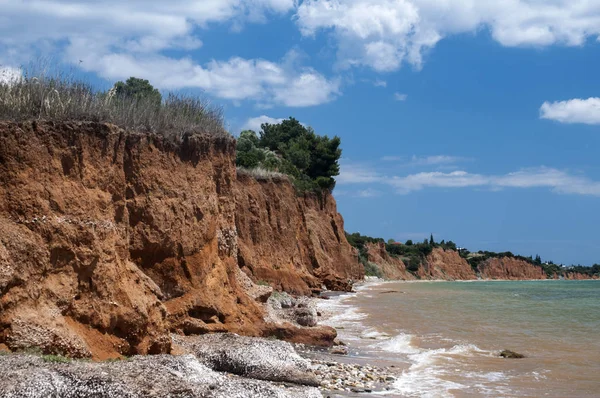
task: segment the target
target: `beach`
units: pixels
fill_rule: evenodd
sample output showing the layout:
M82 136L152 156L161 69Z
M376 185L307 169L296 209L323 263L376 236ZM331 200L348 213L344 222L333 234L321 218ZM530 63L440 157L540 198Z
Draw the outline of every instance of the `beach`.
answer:
M373 281L357 287L357 293L322 301L319 308L325 319L324 323L336 328L340 338L348 343L350 356L373 364L397 369L400 374L386 395L400 397L487 397L491 396L550 397L583 397L596 396L600 390L600 382L597 377L600 371L600 345L595 337L600 323L600 284L596 281L505 281L455 282L391 282ZM526 355L524 359L503 359L498 354L506 348Z

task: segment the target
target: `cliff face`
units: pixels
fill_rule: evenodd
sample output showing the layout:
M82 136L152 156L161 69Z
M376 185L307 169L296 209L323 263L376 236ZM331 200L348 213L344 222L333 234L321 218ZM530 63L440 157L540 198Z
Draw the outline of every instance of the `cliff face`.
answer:
M431 254L427 256L426 261L418 270L418 274L421 279L460 280L469 280L478 279L472 268L466 260L460 256L457 251L449 250L445 250L441 248L434 248Z
M407 271L404 263L401 259L390 256L385 248L385 243L366 243L365 246L367 250L368 261L378 265L385 279L398 280L413 280L417 278L414 275Z
M276 242L285 235L286 250L298 240L298 259L294 253L283 263L284 256L274 256L255 267L258 278L264 278L261 269L280 267L291 279L294 269L306 285L281 287L304 292L320 286L321 279L337 282L362 276L358 265L346 272L345 265L352 264L352 254L330 246L336 227L342 243L343 226L332 199L321 209L309 200L292 202L291 188L286 187L279 203L269 202L278 212L269 225L273 228L268 239L250 227L250 206L236 204L236 198L245 188L236 181L234 140L227 137L194 136L175 146L159 137L129 133L110 125L90 123L0 123L0 343L14 350L34 345L45 351L102 358L122 354L170 352L169 331L191 334L225 330L250 335L263 335L274 328L264 323L262 306L247 291L256 287L238 267L238 257L248 269L253 264L248 253L267 256L273 247L263 248L251 239ZM240 255L236 228L236 213L239 209L243 241ZM249 181L247 204L252 193L260 201L260 186ZM282 232L301 220L305 226L288 233ZM264 195L278 195L276 186L272 186ZM265 217L270 210L253 208ZM286 330L285 335L292 338L293 332Z
M364 271L355 251L346 240L343 219L337 211L334 198L328 194L321 199L311 194L298 197L292 184L286 181L257 181L248 175L238 175L235 191L235 200L237 204L236 222L238 237L238 261L241 268L256 281L266 281L277 289L299 294L309 294L313 291L320 290L324 283L328 289L343 290L350 290L351 286L347 281L363 279Z
M508 257L504 257L500 258L491 258L483 262L478 269L482 279L495 279L516 280L539 279L546 279L546 275L542 268L531 264L525 261Z
M406 270L406 266L400 259L389 256L385 248L385 244L371 244L366 244L368 256L368 261L378 265L386 279L407 280L415 279L430 280L474 280L479 278L484 279L524 280L533 279L546 279L546 275L542 268L518 259L506 257L489 259L481 264L476 273L470 264L455 251L438 248L434 248L421 264L416 272L416 276ZM574 273L566 274L566 279L586 279L584 275Z

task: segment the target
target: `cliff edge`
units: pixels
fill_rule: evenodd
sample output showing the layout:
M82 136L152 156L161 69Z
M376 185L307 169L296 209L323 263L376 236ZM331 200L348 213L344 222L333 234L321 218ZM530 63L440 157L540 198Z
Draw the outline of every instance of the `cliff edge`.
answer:
M170 332L189 334L229 331L258 337L273 332L273 326L265 324L262 298L248 292L257 286L240 270L241 266L255 279L285 280L285 273L268 275L261 269L281 267L292 278L300 274L302 283L281 283L275 287L303 293L320 288L324 282L332 288L345 287L348 280L362 277L361 268L344 245L332 246L337 228L343 237L343 225L331 197L320 207L309 198L295 200L290 184L270 186L262 203L260 197L263 187L252 181L237 181L235 165L235 140L227 136L189 135L176 144L160 136L127 132L113 125L87 122L38 122L16 123L0 122L0 345L16 350L34 346L45 352L74 356L104 358L122 355L171 352ZM269 238L251 228L252 210L268 216L268 211L260 206L272 206L285 225L272 218ZM293 237L299 241L298 254L292 253ZM281 194L279 203L266 200L267 196ZM294 332L286 329L283 337L293 338ZM284 232L302 221L304 227ZM258 205L250 205L255 194ZM238 240L237 223L243 238ZM283 253L290 249L289 262ZM247 198L238 205L236 198Z

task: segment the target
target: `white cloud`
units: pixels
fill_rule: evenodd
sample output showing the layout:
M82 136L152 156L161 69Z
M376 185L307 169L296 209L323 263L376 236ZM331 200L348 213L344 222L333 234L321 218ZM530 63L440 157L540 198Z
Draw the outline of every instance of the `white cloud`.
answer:
M261 116L250 118L246 121L242 127L242 130L252 130L256 132L261 131L261 125L266 123L271 124L277 124L281 123L285 119L281 118L273 118L265 115L261 115Z
M338 185L351 184L378 184L392 186L399 194L405 194L429 188L447 188L451 189L468 188L480 188L494 190L501 190L507 188L547 188L557 193L600 196L600 181L595 181L581 175L576 175L553 168L544 167L525 169L503 175L490 175L471 173L466 171L440 172L423 172L401 176L385 176L370 168L362 165L343 163Z
M383 176L366 166L358 164L354 164L344 160L341 160L340 175L336 177L337 184L349 184L368 183L381 182L383 177Z
M567 101L551 102L544 102L540 109L540 117L543 119L548 119L557 121L563 123L580 123L594 125L600 124L600 98L593 97L586 99L572 99Z
M383 87L383 88L387 87L387 82L383 80L376 79L373 83L374 86L377 87Z
M396 92L395 94L394 92L394 99L397 101L406 101L409 95Z
M430 166L449 165L472 160L471 158L468 158L456 156L443 155L423 156L419 156L413 155L412 157L404 156L383 156L380 160L387 162L406 162L406 165L411 166Z
M147 55L134 55L126 53L111 53L91 50L87 41L75 40L66 55L73 60L81 60L80 67L87 71L94 72L108 80L124 79L130 76L138 76L150 80L152 84L162 89L199 88L217 97L232 100L253 100L267 107L278 105L293 107L313 106L331 101L340 94L340 83L337 79L329 80L311 68L297 68L284 62L277 63L260 59L246 59L234 57L226 61L211 61L205 65L198 65L189 58L175 59L155 54Z
M22 78L22 71L20 68L10 67L4 67L0 66L0 84L10 84Z
M199 88L217 97L235 101L252 100L264 107L279 105L293 107L313 106L334 100L340 92L340 80L327 78L313 69L298 65L289 54L280 61L274 62L261 59L248 59L237 57L200 64L185 56L166 56L164 50L180 50L184 52L200 48L202 29L216 23L230 23L237 28L245 22L264 22L267 15L287 13L295 7L295 0L258 0L148 1L136 0L130 1L102 0L91 2L75 2L70 0L28 1L6 0L2 2L2 15L0 19L0 51L13 54L21 53L29 55L29 51L15 51L16 48L45 48L55 56L109 80L123 79L133 76L144 77L160 89ZM16 59L17 63L25 63L27 59ZM27 25L26 31L20 28Z
M359 190L355 195L356 197L363 198L369 198L378 197L382 195L382 192L371 188L368 188L363 190Z
M411 165L420 166L445 165L458 163L468 161L473 159L463 157L444 155L435 155L433 156L422 156L424 157L413 156L411 159Z
M495 40L505 46L545 46L556 44L571 46L583 45L586 39L600 35L600 14L597 1L583 0L554 0L550 1L536 0L443 0L304 0L297 9L297 23L303 35L312 36L322 30L336 38L340 66L345 67L356 65L365 65L382 72L396 70L406 61L417 68L421 67L424 53L444 38L451 35L488 29Z

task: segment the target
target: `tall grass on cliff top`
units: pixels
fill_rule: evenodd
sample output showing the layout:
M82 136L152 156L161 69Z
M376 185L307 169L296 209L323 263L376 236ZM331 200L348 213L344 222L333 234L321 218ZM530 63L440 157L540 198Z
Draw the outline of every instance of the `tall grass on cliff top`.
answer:
M120 95L117 85L108 91L96 90L90 83L71 77L66 74L24 71L16 73L14 69L0 69L0 120L20 121L35 120L108 122L134 131L157 133L176 140L186 133L226 134L222 110L209 104L207 100L198 97L171 93L164 98L153 96Z

